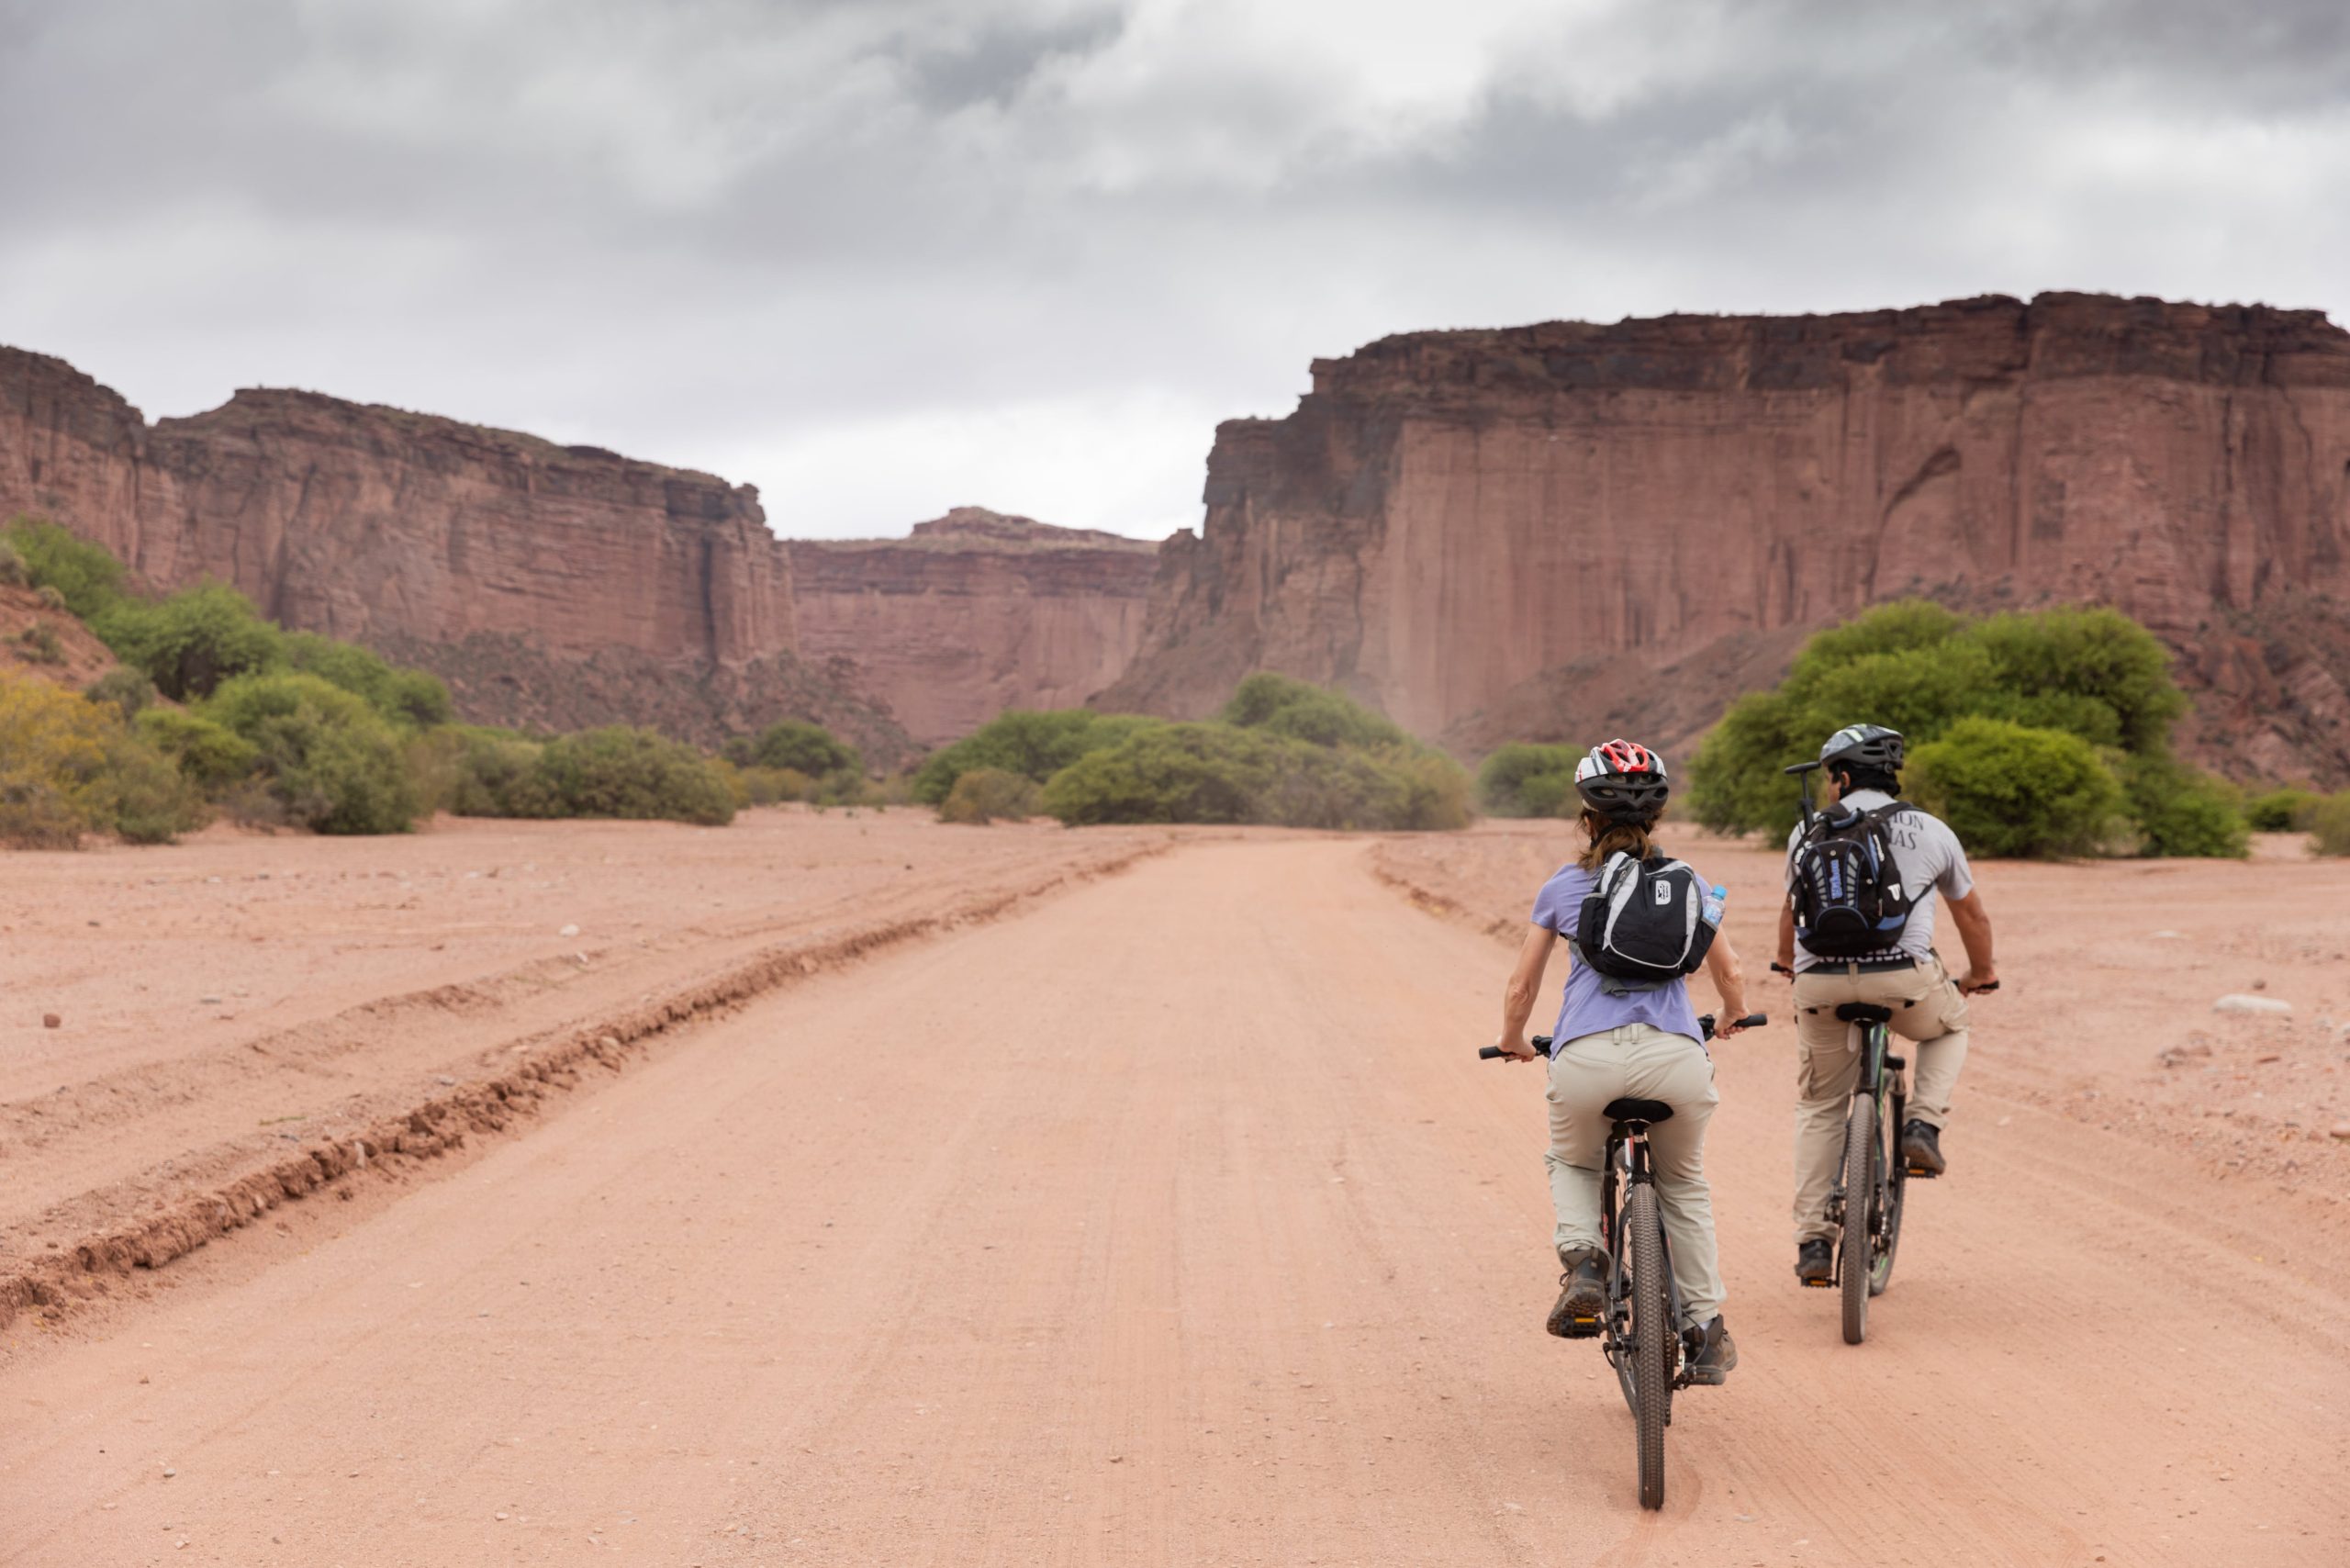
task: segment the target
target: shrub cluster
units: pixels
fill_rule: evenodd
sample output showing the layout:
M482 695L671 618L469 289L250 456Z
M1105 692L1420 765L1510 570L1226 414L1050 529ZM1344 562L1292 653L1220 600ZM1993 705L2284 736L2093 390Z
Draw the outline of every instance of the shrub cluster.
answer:
M126 724L118 711L34 678L0 676L0 841L17 847L73 848L85 833L115 833L136 843L162 842L202 823L203 802L168 758Z
M2350 790L2318 800L2310 810L2308 823L2312 837L2311 846L2320 854L2330 856L2350 856Z
M998 820L1024 821L1039 813L1043 795L1038 784L1023 775L996 768L974 768L961 774L938 811L941 822L981 826Z
M2138 624L2111 609L2069 608L1969 620L1934 603L1906 601L1884 606L1810 639L1779 688L1740 699L1700 747L1691 767L1693 805L1699 821L1720 831L1786 833L1798 816L1797 792L1781 769L1815 757L1820 741L1846 723L1871 722L1901 730L1910 742L1912 793L1987 853L2024 856L2126 852L2182 856L2242 856L2248 846L2244 818L2230 788L2180 765L2169 752L2169 728L2186 706L2160 643Z
M1081 710L1008 712L929 759L914 778L915 798L939 806L947 821L983 821L1042 811L1070 825L1123 823L1258 823L1344 829L1445 829L1464 826L1470 816L1468 778L1452 759L1411 739L1391 722L1340 694L1267 673L1245 680L1215 721L1182 723ZM1032 801L1021 789L1041 790Z
M545 739L451 722L451 697L438 678L327 637L279 629L231 588L207 583L157 600L132 596L120 566L104 550L47 522L18 521L0 539L0 580L31 584L84 620L123 662L78 696L38 681L12 681L0 728L0 839L21 844L67 844L92 831L152 840L195 826L214 808L250 823L347 834L405 831L430 811L509 817L610 816L722 824L742 805L779 801L856 801L871 798L856 752L815 725L785 722L734 743L725 762L649 731L613 727Z

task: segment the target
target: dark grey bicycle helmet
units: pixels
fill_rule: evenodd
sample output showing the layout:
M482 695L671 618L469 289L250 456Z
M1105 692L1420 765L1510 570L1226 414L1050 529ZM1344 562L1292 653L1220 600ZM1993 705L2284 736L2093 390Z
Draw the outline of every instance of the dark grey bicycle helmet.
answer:
M1897 773L1904 764L1905 742L1902 734L1886 727L1870 724L1853 724L1839 730L1821 746L1818 758L1823 768L1841 763L1850 767L1868 767Z
M1578 764L1574 781L1579 795L1588 808L1609 822L1628 825L1647 825L1660 816L1671 791L1662 758L1639 743L1617 739L1593 748Z

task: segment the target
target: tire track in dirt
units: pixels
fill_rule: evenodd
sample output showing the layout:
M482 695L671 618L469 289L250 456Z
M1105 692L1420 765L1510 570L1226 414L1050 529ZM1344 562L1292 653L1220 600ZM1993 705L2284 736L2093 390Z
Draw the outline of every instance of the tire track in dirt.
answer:
M591 1072L617 1073L657 1041L769 992L918 940L999 919L1054 892L1118 873L1170 847L1161 844L1125 848L1062 868L1042 879L927 914L885 921L834 935L787 942L705 980L504 1049L531 1056L513 1070L461 1082L332 1139L312 1139L297 1152L260 1164L132 1219L79 1234L52 1256L29 1259L0 1271L0 1329L26 1310L60 1319L75 1304L109 1294L109 1285L139 1271L156 1271L291 1204L357 1181L405 1171L474 1140L510 1132L547 1111L551 1095L577 1089ZM442 986L352 1010L379 1023L416 1010L460 1011L486 1003L492 987L528 978L517 973L483 985ZM133 1192L103 1190L84 1196L75 1207L103 1211L136 1201ZM298 1031L316 1051L319 1029ZM268 1055L266 1040L252 1043L252 1052Z

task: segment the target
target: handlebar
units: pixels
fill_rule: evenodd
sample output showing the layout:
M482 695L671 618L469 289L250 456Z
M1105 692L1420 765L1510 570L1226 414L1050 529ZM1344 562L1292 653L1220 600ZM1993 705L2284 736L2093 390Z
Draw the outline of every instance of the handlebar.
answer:
M1550 1056L1555 1042L1551 1036L1535 1036L1530 1042L1539 1056L1546 1058ZM1707 1013L1698 1019L1702 1038L1709 1040L1716 1036L1716 1015ZM1737 1025L1742 1029L1764 1026L1768 1022L1767 1015L1758 1013L1750 1014L1739 1020ZM1478 1056L1482 1059L1497 1059L1505 1058L1508 1054L1496 1045L1479 1048Z

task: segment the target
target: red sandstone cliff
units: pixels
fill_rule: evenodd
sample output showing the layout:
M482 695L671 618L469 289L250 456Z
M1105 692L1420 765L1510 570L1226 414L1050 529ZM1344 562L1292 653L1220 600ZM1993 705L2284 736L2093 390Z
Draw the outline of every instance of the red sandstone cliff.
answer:
M2184 735L2190 749L2234 772L2350 779L2350 336L2313 312L2049 295L1827 317L1666 319L1400 335L1314 367L1314 389L1287 419L1225 423L1210 456L1203 533L1170 540L1158 566L1141 651L1103 705L1187 714L1203 712L1258 667L1343 685L1413 728L1474 752L1508 738L1571 738L1642 715L1660 689L1676 740L1702 727L1738 689L1773 678L1806 631L1886 599L1919 592L1975 607L2091 599L2117 604L2164 637L2202 700Z
M910 749L889 714L842 684L842 672L801 660L793 625L789 555L766 527L755 492L707 475L637 462L592 447L561 447L533 437L295 391L245 390L214 411L150 425L120 397L57 359L0 348L0 519L25 511L50 517L109 547L144 579L168 588L209 577L234 584L281 623L360 642L444 674L468 718L525 723L648 722L704 741L785 715L816 717L848 731L886 763Z
M1157 546L1110 533L1058 528L977 508L957 508L940 519L916 525L905 541L790 541L794 607L801 649L809 657L843 659L858 685L884 701L917 741L933 745L959 737L1006 709L1078 706L1123 672L1139 642Z

